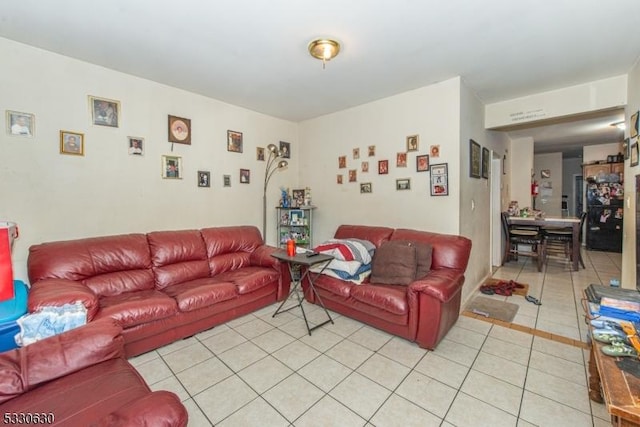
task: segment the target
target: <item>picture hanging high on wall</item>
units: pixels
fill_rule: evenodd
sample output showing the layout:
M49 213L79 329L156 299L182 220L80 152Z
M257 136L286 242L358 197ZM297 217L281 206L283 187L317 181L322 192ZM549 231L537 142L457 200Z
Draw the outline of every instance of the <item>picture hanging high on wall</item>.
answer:
M84 134L75 132L65 131L60 130L60 153L62 154L84 156Z
M142 156L144 153L144 138L138 137L134 137L130 136L127 138L128 150L128 154L133 155Z
M291 154L291 148L290 143L284 141L280 141L279 144L279 148L281 155L282 158L290 158Z
M630 137L633 138L637 136L638 136L639 126L639 116L640 112L637 111L631 116L630 121Z
M432 164L430 168L431 175L430 178L431 179L430 186L430 194L433 196L446 196L449 194L448 189L448 163L443 163L441 164Z
M182 179L182 157L176 156L162 155L162 178L167 179Z
M482 149L482 178L487 179L488 179L489 175L490 152L490 150L484 147Z
M12 136L29 137L33 137L35 129L35 118L34 114L7 110L6 114L7 134Z
M197 173L198 181L197 179L198 187L202 187L205 188L210 187L210 172L208 171L198 171Z
M481 147L478 143L471 139L470 140L470 148L469 146L470 152L470 177L475 178L481 178Z
M168 117L168 141L174 143L188 144L189 146L191 143L191 123L190 119L183 118L170 115Z
M89 96L89 103L93 125L112 127L119 127L120 102L119 101Z
M234 130L227 130L227 151L232 152L243 153L243 136L242 132L232 131Z

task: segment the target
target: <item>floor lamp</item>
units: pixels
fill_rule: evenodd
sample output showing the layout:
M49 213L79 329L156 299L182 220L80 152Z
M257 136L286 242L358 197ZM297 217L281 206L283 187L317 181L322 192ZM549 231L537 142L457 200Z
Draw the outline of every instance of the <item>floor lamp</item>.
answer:
M267 213L266 211L267 207L267 190L268 184L272 176L276 171L284 169L288 166L288 162L284 160L277 161L282 157L282 153L275 144L270 144L266 147L269 152L265 170L265 175L263 191L263 239L266 243L267 238L266 234L267 230L267 221L266 217Z

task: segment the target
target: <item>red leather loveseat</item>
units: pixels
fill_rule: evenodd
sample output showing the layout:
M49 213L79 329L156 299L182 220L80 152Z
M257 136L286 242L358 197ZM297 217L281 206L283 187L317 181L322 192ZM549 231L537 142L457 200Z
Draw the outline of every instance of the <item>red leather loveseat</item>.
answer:
M188 412L175 394L167 391L152 391L135 369L124 357L123 339L121 335L122 328L112 320L106 319L91 323L58 335L44 339L22 348L0 353L0 409L4 424L15 425L96 426L187 426Z
M368 240L378 248L386 241L399 241L418 242L430 245L432 249L431 268L427 275L407 285L383 284L374 284L367 280L357 286L352 282L321 274L315 281L315 287L322 301L327 308L385 331L417 343L421 347L433 350L454 324L459 316L461 300L461 291L465 279L464 275L470 255L471 241L465 237L405 229L395 229L384 227L349 225L342 225L336 231L334 239L357 239ZM304 292L308 301L315 303L312 292Z
M31 246L28 259L28 272L31 284L28 300L28 311L33 312L44 306L59 305L81 301L87 309L88 322L110 317L122 325L126 356L131 357L154 349L254 311L284 298L290 288L283 289L279 262L269 255L277 249L265 245L258 229L252 226L236 226L176 231L159 231L146 234L130 234L45 243Z

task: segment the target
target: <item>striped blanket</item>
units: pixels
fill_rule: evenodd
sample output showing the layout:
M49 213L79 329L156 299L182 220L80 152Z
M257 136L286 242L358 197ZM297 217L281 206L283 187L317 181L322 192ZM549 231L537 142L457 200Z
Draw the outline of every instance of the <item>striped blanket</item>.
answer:
M371 265L372 255L375 250L375 246L370 242L366 240L356 239L330 239L315 247L314 251L334 256L334 258L328 266L326 270L332 270L338 274L342 278L359 275L368 268L362 266Z

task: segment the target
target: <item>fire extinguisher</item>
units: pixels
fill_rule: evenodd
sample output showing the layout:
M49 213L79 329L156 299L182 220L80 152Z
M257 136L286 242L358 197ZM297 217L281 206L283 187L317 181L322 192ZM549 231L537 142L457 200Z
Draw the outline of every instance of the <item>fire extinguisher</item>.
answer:
M531 185L531 194L534 198L535 197L539 194L539 187L537 181L534 180L532 184Z

